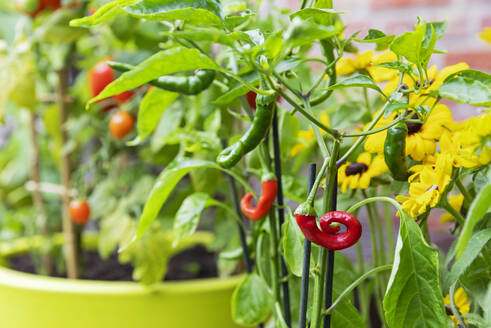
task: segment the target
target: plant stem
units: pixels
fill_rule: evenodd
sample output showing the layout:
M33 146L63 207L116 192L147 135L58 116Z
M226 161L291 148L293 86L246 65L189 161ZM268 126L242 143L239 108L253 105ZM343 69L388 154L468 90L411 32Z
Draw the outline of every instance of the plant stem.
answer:
M473 198L469 192L465 187L460 179L461 178L457 176L455 180L455 182L458 188L464 197L464 204L465 208L469 209L470 205L472 202Z
M323 157L327 157L329 154L326 144L322 135L318 127L313 124L311 124L318 144L320 149L323 156ZM303 99L306 111L311 114L313 114L310 105L308 98L309 97L304 97Z
M32 110L30 113L30 134L32 150L31 169L31 178L34 183L33 196L33 202L35 206L37 214L37 222L41 235L46 237L49 233L47 223L47 216L40 188L40 152L37 140L37 136L35 124L36 124L36 114ZM53 261L49 254L42 254L41 258L43 274L50 275L52 274Z
M69 209L70 197L69 193L70 187L70 165L69 156L67 153L61 152L60 159L60 170L62 183L66 191L62 196L62 225L65 241L65 254L67 269L67 276L71 279L76 279L79 277L78 258L78 253L76 243L77 238L76 238L73 225L69 213ZM62 148L67 144L68 140L66 125L68 117L68 110L66 102L64 100L67 93L67 73L66 69L57 70L58 80L58 88L57 92L58 98L58 105L60 113L60 124L62 139Z
M273 116L272 129L273 139L274 161L275 174L277 179L278 189L277 188L278 222L279 227L278 232L278 237L281 241L281 228L284 222L284 203L282 183L281 156L280 141L278 127L278 108L275 108ZM290 296L288 278L282 283L284 316L287 327L291 327L291 323ZM287 277L288 272L284 258L281 255L281 271L282 277Z
M442 208L449 212L458 222L460 225L464 225L466 219L445 200L446 201L442 202Z
M388 249L388 253L389 259L393 259L395 250L394 237L394 226L390 209L389 204L384 202L383 206L384 208L384 216L385 228L387 239Z
M341 136L346 137L353 137L366 136L380 132L388 129L393 126L397 124L401 121L404 121L404 118L399 118L401 119L397 119L386 125L380 128L368 131L361 132L355 133L357 132L353 133L344 134Z
M369 203L368 205L367 203L367 209L369 213L373 218L376 226L378 236L380 237L378 238L379 244L379 258L381 262L380 264L383 264L387 262L385 251L384 237L383 233L383 229L382 229L380 216L376 207L375 207L373 203ZM362 190L363 194L365 198L369 198L365 190Z
M327 267L327 249L321 248L318 261L319 273L316 275L314 283L314 292L311 328L319 328L321 324L322 320L323 293L324 289ZM333 148L331 153L331 157L329 161L329 170L328 179L326 185L333 187L326 190L324 198L324 212L327 212L327 209L331 207L332 203L332 196L334 188L338 188L334 184L337 171L336 160L339 150L340 145L339 142L334 142Z
M325 158L319 172L316 177L313 185L309 192L308 196L306 201L308 204L313 206L315 198L316 193L319 186L326 170L330 162L330 158L328 157L326 158Z
M366 135L363 135L355 141L355 142L343 156L343 157L336 162L338 166L342 165L356 148L366 139ZM365 131L369 131L373 129L373 128L385 113L385 108L388 106L389 102L387 101L382 108L381 108L376 116L369 125Z
M338 297L328 309L323 312L327 314L331 313L347 294L351 292L359 285L365 280L370 277L370 276L382 271L389 270L392 268L392 264L388 264L388 265L379 266L372 269L362 275L346 288Z
M455 287L456 283L455 283L451 285L449 290L450 302L451 309L453 314L457 319L459 323L459 327L460 326L464 328L467 328L467 325L466 325L464 320L455 303L454 295L455 293Z

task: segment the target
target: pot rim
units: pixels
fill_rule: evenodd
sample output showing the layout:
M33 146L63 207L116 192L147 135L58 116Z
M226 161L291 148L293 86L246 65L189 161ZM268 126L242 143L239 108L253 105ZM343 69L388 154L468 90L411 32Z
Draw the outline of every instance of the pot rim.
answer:
M6 286L14 288L26 289L64 293L87 294L116 294L129 294L138 295L155 293L176 294L186 294L203 293L230 289L237 285L243 278L243 274L230 277L220 278L208 278L179 281L163 282L149 286L144 285L140 282L128 281L123 282L115 281L78 280L56 277L44 276L36 274L26 273L0 266L0 286ZM44 237L40 236L33 236L31 237L24 237L13 241L0 243L0 257L9 257L18 254L24 253L31 249L34 249L42 243ZM85 239L92 240L98 237L92 233L84 236L84 244L87 242ZM63 235L54 235L55 242L63 242Z

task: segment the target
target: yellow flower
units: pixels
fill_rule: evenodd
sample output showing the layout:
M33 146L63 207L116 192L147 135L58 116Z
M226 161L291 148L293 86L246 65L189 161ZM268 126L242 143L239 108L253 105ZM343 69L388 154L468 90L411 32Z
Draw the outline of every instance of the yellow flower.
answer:
M427 72L430 85L424 89L423 95L421 94L417 95L413 93L410 94L409 101L410 104L419 104L425 99L427 94L431 91L437 90L443 83L446 78L452 74L462 70L468 69L470 67L465 63L462 62L457 64L445 67L439 72L435 65L429 68ZM388 82L384 88L384 92L387 96L396 89L399 82L399 77L397 76ZM403 78L403 82L411 89L415 89L419 88L420 79L415 75L416 81L415 83L406 73ZM432 101L428 101L424 104L431 106L433 104L434 100Z
M459 288L458 288L454 295L454 300L455 304L458 309L459 313L463 315L469 313L470 307L470 302L468 301L468 297L466 293L462 287L461 287ZM446 294L448 295L444 298L444 302L446 306L450 307L451 303L449 294ZM453 320L455 324L455 326L457 326L459 322L458 322L457 318L453 315L449 315Z
M406 123L408 127L408 135L406 139L406 154L410 156L415 160L419 161L423 160L426 156L435 152L436 148L436 142L441 136L446 126L452 125L452 118L450 109L446 105L438 104L432 111L424 124L416 123ZM366 151L373 153L383 153L385 139L387 134L387 129L375 134L369 135L366 139L364 147ZM395 118L395 113L387 118L380 119L375 126L374 129L380 128L392 122ZM418 118L415 113L414 118Z
M479 38L483 40L489 44L491 45L491 27L484 27L484 28L480 34L479 32Z
M366 152L359 155L356 162L352 163L348 162L340 167L338 171L338 184L341 185L341 190L344 194L348 187L352 189L358 188L359 189L364 189L369 187L372 178L387 171L388 169L382 155L376 155L372 160L372 155Z
M415 173L409 177L410 186L409 189L409 197L401 195L396 196L396 200L402 204L402 208L414 218L426 212L428 209L436 206L440 200L442 194L450 181L451 175L452 174L451 157L445 154L446 155L439 156L435 164L424 164L411 167L410 171L414 171Z
M461 208L463 203L464 197L462 194L458 194L460 195L455 195L449 196L448 203L458 212L459 212ZM451 222L455 221L455 217L454 217L449 213L444 213L440 218L441 223L446 222Z
M290 151L290 156L293 157L295 156L305 149L309 144L311 142L315 139L315 134L313 128L310 126L308 130L300 130L298 133L298 138L300 139L300 143L297 144L292 147ZM328 126L330 125L330 121L328 116L325 112L320 115L320 120L324 125ZM321 133L323 134L326 132L322 130L321 129Z
M392 62L396 60L397 56L393 52L389 51L375 55L372 50L370 50L360 54L354 58L343 58L338 61L336 65L336 71L338 75L348 75L353 73L356 71L360 71L367 70L375 82L387 81L397 76L397 71L392 69L376 66L374 65L386 62Z

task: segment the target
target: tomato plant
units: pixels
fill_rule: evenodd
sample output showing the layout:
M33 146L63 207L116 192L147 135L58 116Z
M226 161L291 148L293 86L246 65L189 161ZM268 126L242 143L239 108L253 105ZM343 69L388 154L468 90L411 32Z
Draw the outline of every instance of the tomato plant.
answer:
M74 200L70 202L69 206L69 210L71 218L73 222L79 225L84 225L89 221L90 217L90 206L87 201L83 200Z
M125 112L118 112L113 115L112 116L109 124L109 128L113 136L117 139L121 139L128 135L133 129L134 124L134 120L132 116Z

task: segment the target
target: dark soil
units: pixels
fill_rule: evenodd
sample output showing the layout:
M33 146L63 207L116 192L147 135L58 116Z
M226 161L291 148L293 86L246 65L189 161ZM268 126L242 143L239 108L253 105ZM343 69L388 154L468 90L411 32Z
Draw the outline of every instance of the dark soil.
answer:
M174 256L168 263L168 271L165 277L165 281L185 280L217 277L218 274L216 262L217 258L215 254L208 251L203 246L196 246L196 247L186 250ZM117 254L113 254L109 259L103 260L96 251L85 251L83 255L84 261L84 273L82 279L106 281L132 281L133 266L129 264L120 264L117 258ZM35 266L30 254L24 254L10 259L9 266L11 269L28 273L35 273ZM62 277L66 277L64 273L57 273L53 276Z

